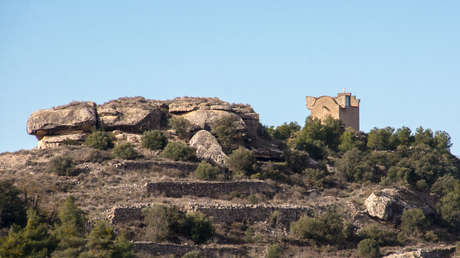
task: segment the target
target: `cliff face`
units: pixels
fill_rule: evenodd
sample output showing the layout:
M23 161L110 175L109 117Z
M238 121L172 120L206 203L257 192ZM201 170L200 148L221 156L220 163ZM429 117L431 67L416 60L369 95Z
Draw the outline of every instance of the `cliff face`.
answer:
M211 130L213 122L220 118L228 116L236 118L238 122L238 128L249 137L255 138L259 124L259 116L249 105L231 104L216 98L204 98L186 97L169 100L153 100L140 97L126 97L110 101L101 105L97 105L93 102L75 102L65 105L37 111L31 114L27 122L27 133L36 136L39 141L38 146L41 149L56 147L62 145L66 140L83 141L87 134L93 130L102 128L107 131L117 131L125 133L139 134L147 130L166 129L168 118L176 116L185 118L198 129Z

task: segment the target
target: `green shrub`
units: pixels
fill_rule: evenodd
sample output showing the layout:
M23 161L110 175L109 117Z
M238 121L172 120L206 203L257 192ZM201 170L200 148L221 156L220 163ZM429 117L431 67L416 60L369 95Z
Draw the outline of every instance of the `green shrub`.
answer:
M161 131L157 130L150 130L144 132L141 139L143 147L152 150L158 150L162 149L167 145L168 141L167 139Z
M132 248L132 244L128 241L124 235L117 236L109 225L103 222L98 222L92 229L88 236L88 240L86 246L87 251L81 254L79 257L115 257L134 258Z
M327 148L337 152L340 142L340 137L343 133L345 131L343 123L339 119L334 119L329 116L323 123L318 119L313 118L309 116L305 121L305 125L303 129L297 133L293 143L295 148L299 150L303 150L308 152L313 159L324 159L327 155Z
M383 229L382 229L376 224L369 224L371 225L366 225L360 232L360 238L365 239L372 239L376 241L380 246L394 245L398 244L397 237L397 233L391 231L387 231Z
M161 154L161 156L169 159L184 161L192 161L196 159L195 153L195 149L194 149L183 143L179 142L169 142L163 150Z
M225 152L228 153L237 148L239 143L243 142L244 138L240 128L238 128L240 121L237 116L225 116L221 118L214 121L211 127L212 128L212 132L216 137Z
M335 184L333 176L328 173L325 169L309 168L308 168L303 171L303 173L305 176L306 181L309 185L314 186L320 188L326 188L334 186Z
M173 117L169 119L168 123L170 128L174 130L179 137L183 139L187 139L189 136L190 131L192 130L193 126L188 120L182 117Z
M27 220L26 213L26 201L19 198L21 192L14 186L12 181L3 180L5 181L0 181L0 228L9 227L14 224L24 226Z
M87 136L84 143L88 146L94 148L102 150L106 150L112 148L113 148L114 144L113 143L113 136L109 133L102 131L98 130L100 131L95 131L91 133L91 134Z
M256 169L255 170L256 161L255 157L252 151L242 147L239 147L239 148L232 152L229 156L229 158L227 162L228 168L237 176L249 176L254 173L255 173Z
M376 128L375 128L370 131L368 135L368 139L367 146L369 149L378 150L394 150L397 146L397 144L393 135L394 131L394 128L388 127L380 129Z
M281 125L276 127L273 132L273 138L285 141L299 131L300 131L301 127L297 122L291 122L289 123L284 123Z
M48 163L48 172L58 174L56 175L63 176L72 176L76 175L78 171L74 168L73 160L70 157L66 156L59 156L52 158Z
M377 170L374 163L366 156L364 152L363 152L358 149L354 148L344 153L342 157L336 160L335 166L339 175L344 179L351 182L359 182L366 181L377 182L380 178Z
M340 137L340 143L338 147L339 151L345 152L354 148L360 149L361 150L365 150L366 144L366 137L364 134L355 132L350 130L351 131L346 130Z
M404 210L404 211L401 217L401 229L406 235L411 236L418 236L422 234L429 225L429 223L422 210L418 208L413 208L411 209Z
M220 173L220 169L212 165L205 161L201 161L199 165L197 167L194 172L194 176L199 179L206 180L215 180L219 174Z
M344 222L343 218L334 210L328 210L319 216L315 217L302 216L299 220L291 223L290 228L290 232L295 236L301 239L310 239L315 241L321 244L328 244L343 245L348 240L352 237L353 229L348 224Z
M135 159L138 155L133 146L131 143L125 142L127 143L123 143L117 144L113 150L114 155L119 158L126 159Z
M297 173L299 173L310 166L311 166L310 162L310 158L309 154L305 151L295 150L290 150L285 152L287 166L293 171Z
M380 256L380 252L378 242L372 239L365 239L361 241L360 241L358 245L358 253L359 257L368 258L376 258Z
M213 237L215 230L209 219L200 213L186 214L175 207L167 207L158 205L143 210L144 220L147 226L146 229L146 234L147 238L157 241L166 240L175 240L180 236L193 240L195 243L200 244L205 242Z
M266 258L278 258L282 257L283 248L278 244L272 244L267 247L267 253L265 257Z
M196 250L192 251L190 251L186 253L181 257L184 258L200 258L204 256L201 256L200 251Z

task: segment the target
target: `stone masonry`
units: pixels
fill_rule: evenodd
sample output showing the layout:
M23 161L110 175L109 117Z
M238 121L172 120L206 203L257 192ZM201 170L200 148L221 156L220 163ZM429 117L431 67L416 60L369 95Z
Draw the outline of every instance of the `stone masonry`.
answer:
M307 109L311 110L311 117L319 119L323 121L329 116L335 119L340 119L344 124L346 128L349 127L357 131L359 131L360 124L359 119L359 106L360 100L353 96L349 93L343 92L345 93L339 93L336 97L324 96L318 97L306 96L306 105Z

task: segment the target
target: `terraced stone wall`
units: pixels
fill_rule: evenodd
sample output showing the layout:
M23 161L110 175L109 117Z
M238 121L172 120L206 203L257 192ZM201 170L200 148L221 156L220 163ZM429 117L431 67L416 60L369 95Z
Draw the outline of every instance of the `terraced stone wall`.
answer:
M166 244L161 244L149 242L135 242L133 248L134 252L138 254L144 254L157 256L173 254L177 257L181 257L186 253L194 250L198 250L203 257L246 257L246 251L244 248L226 247L218 246L220 247L202 247L182 245Z
M232 223L238 221L240 222L245 221L249 222L264 221L268 219L275 211L279 212L279 218L281 223L287 223L296 220L305 213L310 215L312 210L308 207L290 207L274 206L252 205L222 206L214 206L208 207L204 206L194 205L195 206L183 207L184 210L201 212L207 216L212 217L212 221L215 223ZM113 224L125 223L130 221L143 220L142 207L129 207L127 208L120 207L112 209L112 213L109 217Z
M242 194L256 194L254 193L272 194L276 189L275 187L262 181L243 181L221 182L175 182L169 181L171 182L155 182L147 184L147 192L154 194L163 194L169 197L179 197L189 195L203 197L217 198L235 192Z

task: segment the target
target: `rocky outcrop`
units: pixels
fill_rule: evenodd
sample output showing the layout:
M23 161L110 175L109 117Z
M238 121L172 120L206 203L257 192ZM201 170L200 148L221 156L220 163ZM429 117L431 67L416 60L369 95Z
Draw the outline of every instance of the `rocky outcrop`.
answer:
M59 106L49 109L39 110L31 114L27 122L27 131L28 133L36 136L39 140L48 135L65 135L78 133L89 132L97 126L97 119L96 104L93 102L73 102L67 105Z
M257 134L257 129L259 125L259 115L254 111L250 105L238 104L231 104L216 98L203 98L186 97L182 98L177 98L171 101L169 105L169 113L180 115L189 120L193 124L199 126L203 129L208 129L212 126L212 122L226 115L229 116L235 116L239 121L240 126L247 132L250 138L255 138Z
M388 255L383 257L384 258L442 258L453 257L451 256L455 251L455 246L438 246L440 247L425 248L421 248L416 250L410 251L405 251L398 253Z
M402 214L405 209L416 208L422 209L425 215L429 215L434 214L433 208L428 205L425 201L421 199L415 194L409 191L404 189L399 189L389 188L374 192L365 200L365 204L367 211L370 216L375 217L382 220L391 221L395 221L399 220Z
M159 129L167 125L168 107L166 103L161 101L147 100L142 97L135 97L133 98L121 98L106 103L97 107L97 113L102 127L106 130L118 130L126 132L130 132L141 133L146 130Z
M125 97L110 101L101 105L97 105L93 102L73 102L67 105L36 111L29 118L27 124L27 132L38 137L40 148L49 148L61 145L65 140L80 141L94 129L102 128L107 131L116 131L117 140L124 140L135 143L139 142L139 135L147 130L162 129L167 129L168 118L173 116L186 118L194 127L192 131L201 129L211 130L215 121L224 117L231 117L236 121L234 125L249 141L256 138L257 130L259 123L259 117L249 105L231 104L216 98L201 98L187 97L170 100L152 100L141 97ZM215 163L223 165L222 160Z
M64 144L69 144L82 143L85 139L87 134L81 133L78 134L59 135L57 136L44 136L39 140L38 144L38 148L41 149L54 148L60 146Z
M217 246L202 246L185 245L169 244L149 242L133 242L133 249L136 254L141 254L141 257L155 257L159 256L172 257L181 257L187 253L194 250L199 251L201 257L248 257L246 247L238 246L239 247L231 246L225 246L221 245Z
M209 132L205 130L200 130L191 138L189 142L190 146L196 148L196 156L201 159L204 159L210 161L215 164L221 166L225 166L228 158L226 154L223 151L220 145L215 137Z

